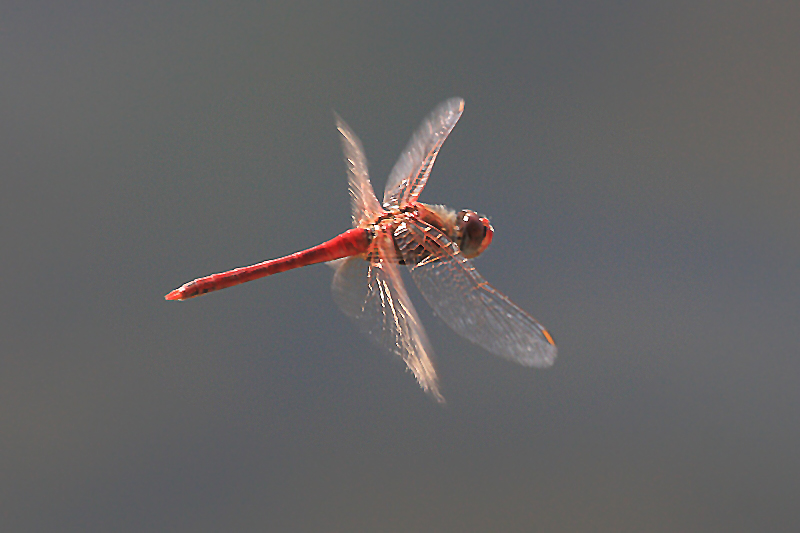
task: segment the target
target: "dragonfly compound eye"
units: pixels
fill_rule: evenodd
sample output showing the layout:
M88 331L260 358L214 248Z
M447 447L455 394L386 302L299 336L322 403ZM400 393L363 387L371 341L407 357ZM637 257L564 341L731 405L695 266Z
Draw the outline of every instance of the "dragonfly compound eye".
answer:
M493 235L493 229L488 219L479 215L473 211L469 210L463 210L457 214L456 235L456 242L464 256L470 258L480 255L490 245Z

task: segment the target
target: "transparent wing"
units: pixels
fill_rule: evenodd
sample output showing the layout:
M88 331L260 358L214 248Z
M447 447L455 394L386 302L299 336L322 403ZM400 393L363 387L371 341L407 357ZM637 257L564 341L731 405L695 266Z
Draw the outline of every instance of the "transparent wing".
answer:
M557 350L552 338L543 326L485 281L468 259L461 254L456 245L437 229L421 221L409 221L399 225L394 233L395 241L414 280L425 298L437 314L458 334L497 355L527 366L540 367L551 366L557 354Z
M427 181L439 150L445 140L459 119L464 109L464 101L460 98L452 98L439 105L423 122L414 134L389 175L383 201L384 206L401 206L417 200Z
M353 221L353 226L357 227L363 222L374 219L376 215L384 213L375 195L369 179L367 163L363 148L359 139L342 119L334 113L338 130L342 136L342 143L347 169Z
M445 402L438 389L438 382L432 359L432 351L425 331L404 287L397 262L395 249L390 236L385 233L377 233L368 255L374 259L367 261L358 257L351 257L340 264L334 277L332 288L334 299L343 312L351 318L367 336L384 349L402 358L408 367L412 371L423 390L439 402Z

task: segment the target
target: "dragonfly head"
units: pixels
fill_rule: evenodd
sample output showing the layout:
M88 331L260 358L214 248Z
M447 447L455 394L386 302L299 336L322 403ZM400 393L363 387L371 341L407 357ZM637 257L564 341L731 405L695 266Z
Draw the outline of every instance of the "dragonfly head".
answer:
M455 241L458 245L463 255L468 258L472 258L478 256L488 247L492 240L493 234L493 229L488 219L471 210L462 210L457 214L455 232Z

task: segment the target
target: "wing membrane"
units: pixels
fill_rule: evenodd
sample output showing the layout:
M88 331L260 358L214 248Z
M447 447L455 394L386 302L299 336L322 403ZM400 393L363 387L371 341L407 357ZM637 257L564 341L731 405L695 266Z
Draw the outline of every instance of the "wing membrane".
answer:
M432 351L425 331L404 287L397 263L396 254L391 238L388 234L378 232L368 255L373 258L370 262L358 257L351 257L340 264L334 277L332 292L337 305L357 324L362 331L382 348L402 358L408 368L412 371L423 390L439 402L445 401L439 392L437 378L432 359Z
M468 259L461 254L456 245L437 229L421 221L408 221L398 226L394 233L395 241L412 276L423 295L434 310L453 330L463 337L497 355L527 366L540 367L550 366L558 353L552 338L543 326L485 281Z
M350 128L339 116L335 114L337 128L342 136L342 145L346 162L351 203L353 226L357 227L362 223L373 219L384 212L375 195L369 179L367 163L363 148L360 141Z
M401 206L417 200L427 181L439 150L460 117L464 108L464 101L460 98L452 98L442 103L426 118L412 137L407 146L390 173L386 187L383 202L384 206Z

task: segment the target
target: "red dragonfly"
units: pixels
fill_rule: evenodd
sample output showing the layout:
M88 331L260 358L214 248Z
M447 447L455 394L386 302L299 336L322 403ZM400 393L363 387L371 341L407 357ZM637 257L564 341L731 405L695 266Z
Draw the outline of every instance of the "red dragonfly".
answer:
M553 338L542 325L486 282L469 260L479 255L491 244L493 229L488 219L470 210L456 211L447 207L418 202L440 148L462 114L465 103L459 97L442 102L427 118L413 136L389 176L382 204L377 200L369 179L365 155L360 141L344 121L336 117L346 159L354 227L325 243L284 257L196 279L167 294L166 300L183 300L291 269L322 262L331 262L336 270L331 289L336 303L364 332L386 350L402 358L425 392L442 402L428 338L403 283L399 266L404 264L424 297L438 316L459 335L495 354L526 366L547 367L553 363L557 353Z

